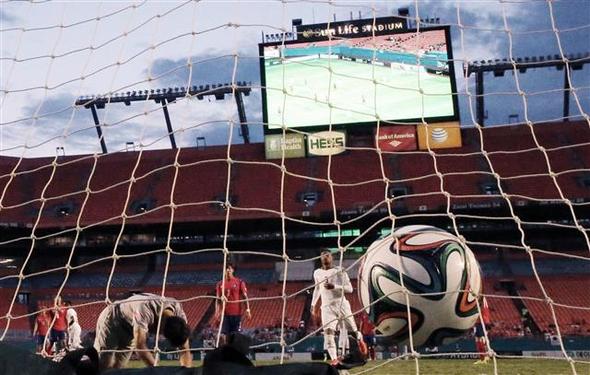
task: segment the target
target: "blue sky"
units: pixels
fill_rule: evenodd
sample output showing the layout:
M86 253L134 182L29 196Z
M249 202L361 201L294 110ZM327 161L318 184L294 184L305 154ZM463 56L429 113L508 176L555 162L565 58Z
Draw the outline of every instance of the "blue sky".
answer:
M368 2L346 1L270 1L230 1L86 2L58 1L38 3L22 2L3 3L0 13L1 30L0 103L0 154L30 157L55 154L55 148L63 146L68 154L91 153L100 151L89 109L74 108L73 102L78 95L230 81L236 68L236 79L259 85L258 48L262 32L276 32L282 28L289 29L292 18L301 18L307 23L354 18L393 15L401 7L408 6L411 16L438 17L452 27L454 56L458 67L465 61L522 56L584 53L590 51L590 0L551 1L372 1ZM487 124L506 124L510 115L517 115L521 121L525 118L523 102L517 94L516 82L526 94L529 120L545 121L560 118L563 81L563 73L554 69L538 69L515 75L509 72L502 78L486 77L486 94ZM149 149L169 147L162 111L156 104L138 102L129 107L116 103L99 112L110 152L124 149L126 142L133 141ZM232 100L214 101L192 99L170 104L170 112L178 144L184 148L194 145L196 137L205 136L208 144L225 144L229 141L228 121L237 122L236 106ZM588 65L584 70L572 72L572 83L580 100L571 100L571 115L590 112L590 75ZM256 89L245 102L253 140L262 141L260 90ZM457 82L460 96L462 125L468 126L472 123L467 92L473 93L474 77L464 78L458 68ZM233 130L232 142L240 142L236 126ZM193 69L186 68L189 60Z

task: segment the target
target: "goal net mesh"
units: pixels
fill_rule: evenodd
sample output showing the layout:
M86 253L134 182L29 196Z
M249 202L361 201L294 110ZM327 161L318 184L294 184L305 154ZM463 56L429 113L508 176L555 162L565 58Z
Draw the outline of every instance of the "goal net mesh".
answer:
M581 1L488 1L478 2L446 1L367 2L329 1L208 2L204 1L75 3L46 1L2 2L0 13L2 47L0 101L0 341L27 340L38 312L55 308L59 296L74 303L84 334L92 331L100 310L136 290L181 300L194 333L194 353L217 345L221 331L211 315L216 299L225 310L226 301L215 297L215 283L226 278L223 271L230 262L238 264L237 275L247 282L253 318L242 323L258 349L275 348L281 361L299 350L323 328L309 322L313 269L318 267L319 249L328 247L353 280L355 291L350 297L355 315L363 311L356 295L357 270L371 241L405 224L428 224L447 230L473 250L482 267L483 293L491 309L493 329L484 331L496 374L499 359L516 357L501 339L521 336L551 341L551 358L567 362L565 369L575 373L583 351L565 338L590 334L589 263L590 136L588 60L588 4ZM405 93L419 109L416 122L403 124L432 130L435 124L427 122L437 98L424 83L445 75L427 60L437 50L429 30L441 24L450 26L456 87L450 95L457 97L463 146L439 150L427 136L424 146L410 151L387 151L371 136L350 138L344 154L291 159L285 146L272 161L264 158L264 127L273 128L287 147L291 135L311 136L310 128L289 126L298 121L336 128L347 119L374 122L377 129L398 123L380 115L392 87ZM290 57L283 46L297 35L292 20L302 18L306 24L365 19L394 15L400 7L408 10L400 14L411 30L396 46L414 55L412 62L380 64L388 39L374 34L363 39L333 37L346 46L316 43L317 56ZM393 361L411 358L419 374L421 359L453 357L454 352L435 352L411 344L394 348L379 341L379 350L392 354L382 362L369 362L359 372L376 373ZM335 67L343 58L370 66L367 75L346 75ZM262 108L261 60L279 72L272 86L267 79L266 108ZM378 82L385 66L413 78L411 85ZM306 79L305 67L324 66L321 82ZM343 50L356 42L371 53L364 59ZM277 42L277 50L258 55L261 42ZM153 353L175 353L155 339ZM289 112L302 102L313 103L309 112ZM392 113L402 113L408 104L400 100ZM466 346L459 353L476 357L473 346ZM294 84L286 70L303 72ZM534 350L521 349L517 357L535 356ZM269 110L265 125L262 110ZM360 90L369 82L371 91Z

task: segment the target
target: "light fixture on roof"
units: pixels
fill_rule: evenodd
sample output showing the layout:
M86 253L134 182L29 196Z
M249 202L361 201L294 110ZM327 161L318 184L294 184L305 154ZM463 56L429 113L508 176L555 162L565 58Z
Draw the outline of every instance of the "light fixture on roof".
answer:
M101 148L103 153L107 153L107 149L105 140L102 134L102 130L97 111L99 109L104 109L107 104L120 103L131 106L131 102L138 101L152 100L162 105L168 133L172 148L176 149L175 133L173 129L168 110L169 104L175 102L178 98L195 97L200 101L206 96L210 103L212 95L216 100L224 100L226 94L230 94L236 102L241 126L241 133L245 143L250 143L249 131L247 127L247 120L243 102L243 95L248 97L252 89L251 82L238 81L232 82L200 85L197 87L196 85L185 87L172 87L144 90L130 91L119 93L110 92L106 95L87 95L81 96L76 100L75 105L81 105L92 111L93 118ZM56 152L65 155L62 148Z

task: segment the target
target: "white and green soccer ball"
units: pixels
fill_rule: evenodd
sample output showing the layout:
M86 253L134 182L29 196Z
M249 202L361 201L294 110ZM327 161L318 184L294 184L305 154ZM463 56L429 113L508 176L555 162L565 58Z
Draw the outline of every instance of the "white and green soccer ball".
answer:
M413 225L398 228L389 235L383 237L373 243L365 254L359 269L358 290L360 301L379 332L393 343L407 344L411 333L413 340L414 348L423 345L431 347L450 342L462 335L478 321L478 311L476 297L482 290L482 282L480 268L472 251L455 236L436 227L420 225Z

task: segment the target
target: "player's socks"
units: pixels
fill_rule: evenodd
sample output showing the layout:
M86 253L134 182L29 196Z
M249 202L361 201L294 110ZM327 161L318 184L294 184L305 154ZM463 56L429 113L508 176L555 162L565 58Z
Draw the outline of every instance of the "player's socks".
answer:
M480 355L480 360L482 360L482 361L486 358L485 354L486 350L484 342L480 341L478 341L478 351Z
M336 360L338 357L337 353L337 349L335 341L334 336L333 334L325 334L324 338L326 341L326 351L327 351L330 358L330 360Z
M366 354L362 354L360 350L361 346L360 344L362 342L366 351L366 345L362 341L358 341L351 337L351 345L351 349L349 353L345 356L336 360L331 363L336 369L343 369L347 370L356 367L362 366L366 364Z

